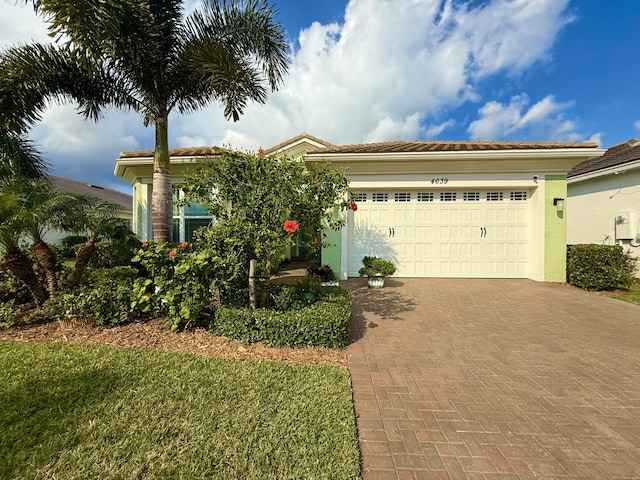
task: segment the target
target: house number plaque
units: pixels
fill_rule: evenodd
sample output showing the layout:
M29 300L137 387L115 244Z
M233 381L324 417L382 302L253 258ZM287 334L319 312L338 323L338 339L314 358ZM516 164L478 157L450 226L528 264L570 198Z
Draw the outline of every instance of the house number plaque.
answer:
M445 177L436 177L431 179L431 183L435 185L444 185L448 183L449 179Z

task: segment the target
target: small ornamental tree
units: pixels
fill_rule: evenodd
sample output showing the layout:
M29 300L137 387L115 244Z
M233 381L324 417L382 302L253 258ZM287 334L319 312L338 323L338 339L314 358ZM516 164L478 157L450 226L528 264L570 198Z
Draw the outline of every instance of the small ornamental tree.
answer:
M302 247L317 247L322 237L322 228L339 228L345 223L341 216L332 215L335 208L349 209L348 196L348 180L343 172L331 168L328 163L307 163L289 158L278 158L271 155L223 151L219 157L212 158L194 173L185 178L183 204L198 203L217 219L214 228L228 228L229 223L235 226L234 231L250 257L257 259L264 275L269 276L279 257L285 254L286 248L298 244Z

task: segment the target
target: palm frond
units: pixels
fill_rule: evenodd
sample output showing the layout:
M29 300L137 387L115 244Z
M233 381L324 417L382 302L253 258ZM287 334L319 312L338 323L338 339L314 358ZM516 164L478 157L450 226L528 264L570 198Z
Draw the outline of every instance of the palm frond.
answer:
M22 136L4 129L0 129L0 184L10 181L10 179L20 176L34 178L44 175L47 169L48 165L42 157L32 142Z

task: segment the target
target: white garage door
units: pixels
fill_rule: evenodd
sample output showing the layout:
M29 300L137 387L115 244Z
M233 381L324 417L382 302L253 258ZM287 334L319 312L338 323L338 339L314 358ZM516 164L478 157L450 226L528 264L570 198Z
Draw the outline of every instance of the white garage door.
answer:
M363 256L379 256L392 260L398 268L397 277L451 277L528 278L529 274L531 208L528 191L488 190L406 191L369 191L358 194L358 209L349 220L348 233L348 276L357 276Z

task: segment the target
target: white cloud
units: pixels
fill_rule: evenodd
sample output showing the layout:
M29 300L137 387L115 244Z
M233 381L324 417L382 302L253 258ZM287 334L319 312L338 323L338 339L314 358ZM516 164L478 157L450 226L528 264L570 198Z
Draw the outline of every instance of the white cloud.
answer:
M565 112L572 106L572 102L559 103L550 95L530 106L530 99L525 93L511 98L509 104L504 104L494 101L487 102L478 111L479 119L472 122L468 128L471 138L481 140L510 139L515 135L521 137L552 141L584 141L584 136L576 131L577 127L574 121L565 118ZM598 134L592 138L600 138Z
M336 144L408 138L432 138L456 124L452 112L467 102L478 102L482 97L480 81L498 73L518 75L540 62L546 62L559 32L571 20L567 15L569 0L485 0L481 2L463 2L456 0L349 0L342 23L327 24L313 23L299 32L298 46L292 53L292 65L281 90L270 95L267 105L249 105L238 123L226 122L219 104L214 104L189 116L172 115L170 123L170 146L180 146L200 144L231 145L240 148L266 148L305 131ZM113 168L114 153L131 148L153 148L152 137L136 115L109 114L98 126L69 119L70 109L47 115L31 136L57 155L74 155L86 148L85 156ZM567 105L548 98L530 108L513 101L508 105L487 101L469 132L500 135L503 131L492 124L515 128L521 124L535 126L544 123L541 119L556 118L566 113ZM42 40L46 32L30 7L5 4L0 4L0 46L31 38ZM567 118L564 125L557 122L557 128L567 137L575 130ZM198 1L188 0L186 10L191 11ZM106 153L107 144L113 149Z

